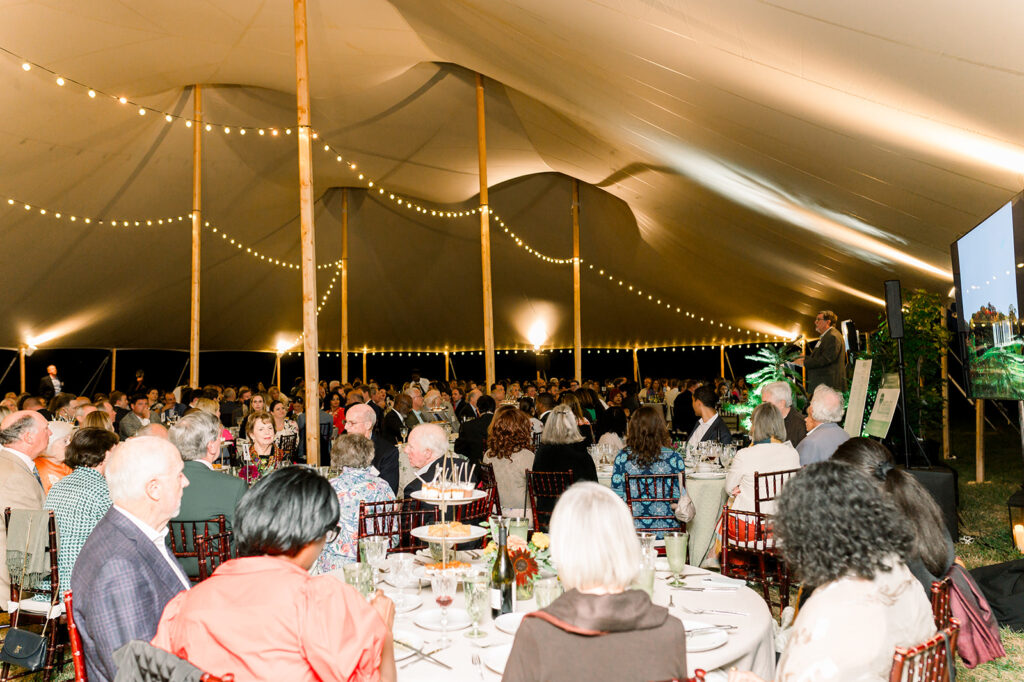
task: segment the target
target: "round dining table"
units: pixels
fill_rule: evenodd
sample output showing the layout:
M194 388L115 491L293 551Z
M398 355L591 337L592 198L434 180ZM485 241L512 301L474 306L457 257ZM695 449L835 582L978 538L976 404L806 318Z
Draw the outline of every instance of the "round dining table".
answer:
M671 615L691 625L731 625L735 628L725 631L724 643L708 650L687 652L688 676L699 668L709 672L708 680L725 680L729 667L752 671L765 680L773 680L775 669L775 651L771 612L760 595L738 581L707 583L705 578L717 581L724 580L717 574L688 565L683 573L683 584L692 589L673 589L668 584L669 572L659 570L654 581L653 602L668 607ZM430 654L446 668L395 645L399 681L450 682L454 680L498 680L515 636L498 629L487 611L481 624L485 637L473 640L464 636L468 629L448 630L453 645ZM416 625L426 611L437 608L429 584L424 583L417 594L416 587L403 590L406 595L415 594L422 603L411 611L396 615L394 629L396 639L414 637L426 653L433 652L442 633ZM450 609L451 618L465 614L461 580ZM536 601L531 599L518 601L517 612L527 613L536 609ZM723 613L687 613L691 611L714 610ZM479 666L473 663L474 653L480 657ZM471 561L476 566L483 566L482 561ZM395 590L383 584L385 591Z

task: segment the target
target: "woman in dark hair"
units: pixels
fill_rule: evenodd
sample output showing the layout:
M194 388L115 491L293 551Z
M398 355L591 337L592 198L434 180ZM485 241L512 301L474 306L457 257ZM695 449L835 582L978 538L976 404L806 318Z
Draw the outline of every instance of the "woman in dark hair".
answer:
M119 441L119 437L111 431L101 428L85 427L77 430L71 437L65 451L65 464L72 468L72 472L52 485L46 497L44 508L53 511L59 535L58 565L62 594L69 589L73 567L82 548L93 529L107 512L112 504L104 474L105 459L107 454Z
M913 531L913 539L908 553L904 557L908 567L925 589L926 595L930 595L931 583L940 579L946 575L955 559L955 546L944 523L941 512L930 493L911 475L902 469L896 468L893 456L886 447L871 439L858 437L850 439L838 447L832 459L850 464L861 473L872 479L903 513L906 521Z
M505 515L517 515L517 510L524 510L526 494L526 471L532 468L534 461L532 426L529 417L515 405L503 405L496 411L488 428L487 449L483 455L483 463L492 466L498 487L498 495L502 502L502 510Z
M558 403L566 405L571 409L577 420L577 425L582 436L583 435L587 446L596 443L595 435L592 423L585 413L583 405L580 398L575 392L567 390L561 393Z
M240 500L234 518L239 558L221 564L208 579L172 599L165 608L152 643L220 676L230 672L254 681L303 680L396 679L391 631L394 618L394 604L378 590L370 604L353 588L332 575L311 577L308 572L326 543L336 536L339 513L338 499L327 480L306 467L287 467L262 478Z
M659 408L644 406L635 411L630 419L626 437L626 446L614 459L611 488L624 499L626 495L625 475L678 474L684 471L684 462L680 455L668 447L671 441L666 423ZM632 512L634 516L673 516L673 511L667 502L634 502ZM654 527L656 521L652 519L634 519L639 529Z
M718 396L713 386L705 384L694 390L692 402L694 411L698 419L692 430L688 443L688 447L695 447L699 442L708 441L730 444L733 440L729 429L719 417L717 412Z
M622 407L613 406L605 410L598 420L597 429L599 436L598 445L610 444L616 453L626 445L624 440L627 429L627 417Z
M345 430L344 419L345 411L344 407L345 403L344 397L340 391L336 389L329 394L325 401L325 411L330 414L333 423L338 432L342 432Z
M815 590L794 620L792 633L777 667L776 680L855 681L883 682L889 678L894 648L921 644L936 632L930 604L902 559L913 545L913 532L892 500L878 493L878 484L856 473L849 464L832 460L810 465L788 482L779 500L774 529L778 547L798 579ZM730 673L729 682L748 682L759 679L751 673Z

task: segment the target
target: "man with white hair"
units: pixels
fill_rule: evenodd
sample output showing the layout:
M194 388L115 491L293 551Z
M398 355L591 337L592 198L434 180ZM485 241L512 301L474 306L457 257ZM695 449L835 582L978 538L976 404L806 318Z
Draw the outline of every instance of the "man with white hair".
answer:
M371 440L374 448L374 456L372 463L380 478L387 482L397 496L399 483L399 454L396 447L374 431L376 420L376 412L367 404L354 404L345 412L345 432L360 435Z
M802 466L817 462L828 460L842 443L849 439L849 435L837 424L843 418L844 408L842 395L827 385L822 384L815 389L806 418L807 435L797 448Z
M78 556L71 581L74 598L74 615L83 644L87 674L90 682L109 682L116 676L117 668L112 653L131 640L149 641L154 637L164 606L179 592L190 587L189 580L166 544L169 520L179 512L183 488L189 484L183 473L183 462L177 449L169 441L153 437L136 437L118 445L107 455L104 472L113 505L93 530Z
M412 406L411 411L405 416L405 427L411 429L420 424L426 423L429 421L427 417L423 412L424 402L423 393L418 386L411 385L406 389L405 393L410 399Z
M776 381L765 385L761 391L762 402L770 403L776 406L783 417L785 426L787 439L793 447L797 447L807 434L804 416L797 411L793 409L793 394L791 385L784 381Z
M150 423L140 428L133 437L153 437L160 438L165 440L169 440L169 433L167 427L161 424L154 422L150 422Z
M6 508L40 510L44 500L43 487L33 460L48 447L50 434L49 425L46 419L36 411L22 410L10 414L0 422L0 511ZM6 526L0 522L0 579L0 608L6 609L10 592L10 578L6 558Z
M415 426L409 434L405 450L412 468L417 476L404 488L404 497L409 498L413 492L419 491L422 487L422 481L431 482L439 472L444 473L444 456L448 449L448 437L446 432L440 425L427 423ZM469 460L458 455L452 455L452 463L469 468ZM473 481L478 480L474 470Z

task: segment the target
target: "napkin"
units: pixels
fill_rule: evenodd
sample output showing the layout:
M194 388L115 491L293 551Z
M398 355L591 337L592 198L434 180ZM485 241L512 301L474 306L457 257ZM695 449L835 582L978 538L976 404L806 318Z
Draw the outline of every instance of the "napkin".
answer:
M702 583L707 586L720 587L732 587L737 588L745 586L745 581L741 579L732 578L712 573L702 579Z

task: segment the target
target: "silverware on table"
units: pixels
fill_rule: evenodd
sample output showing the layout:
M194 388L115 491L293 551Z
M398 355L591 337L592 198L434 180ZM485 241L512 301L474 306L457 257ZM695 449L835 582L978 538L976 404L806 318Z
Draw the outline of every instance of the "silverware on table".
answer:
M706 586L700 587L680 585L674 585L669 583L668 587L675 590L692 591L696 591L701 592L705 591L716 592L731 592L736 591L739 587L723 586Z
M702 633L723 630L731 630L736 628L736 625L725 624L721 625L703 626L702 627L686 630L686 634L689 635L697 633Z
M409 661L404 663L401 667L404 668L417 662L421 659L424 659L452 671L451 666L435 658L432 654L442 650L443 646L428 652L421 648L417 648L405 642L398 640L394 640L394 642L414 652L415 656Z
M472 663L474 667L477 671L480 680L485 680L483 666L479 654L473 652L472 659Z
M695 615L714 614L721 615L725 615L748 616L749 614L745 612L717 609L692 609L682 605L679 607L685 612Z

